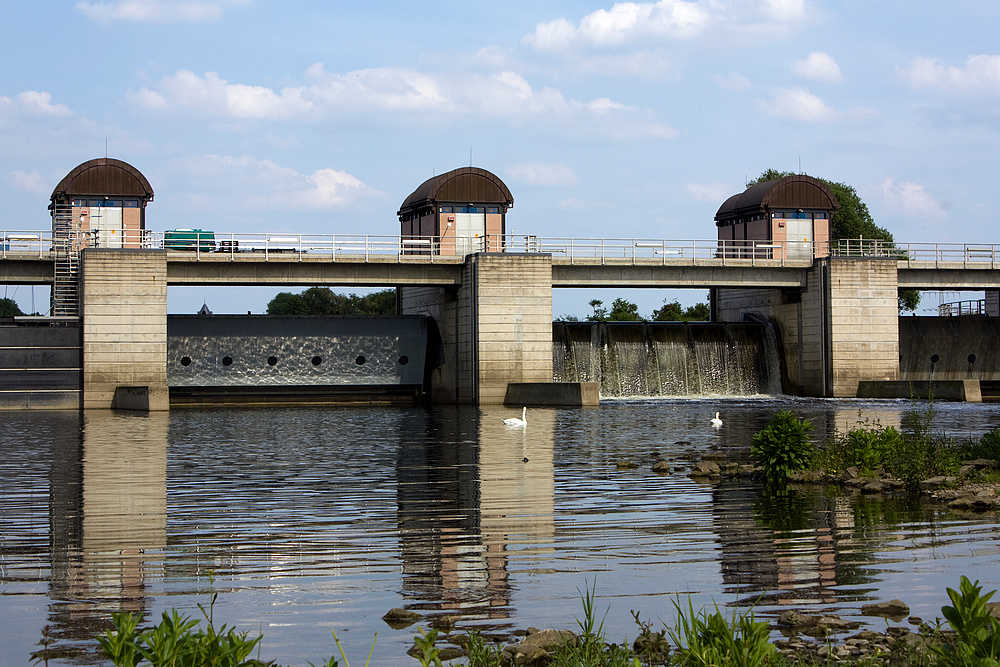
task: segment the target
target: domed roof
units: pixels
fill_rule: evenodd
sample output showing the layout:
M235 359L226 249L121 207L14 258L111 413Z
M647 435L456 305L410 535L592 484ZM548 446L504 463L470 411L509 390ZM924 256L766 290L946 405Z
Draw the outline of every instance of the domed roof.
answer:
M780 208L794 208L832 210L839 208L839 202L823 181L806 175L792 175L780 179L754 184L741 193L732 196L725 201L719 209L715 217L716 221L729 219L749 212Z
M499 204L507 208L513 206L513 198L509 190L502 180L487 170L473 167L462 167L431 178L424 182L405 199L398 213L434 202L459 202L473 204Z
M153 199L154 193L147 179L136 168L125 162L109 158L97 158L80 164L61 180L52 193L51 199L84 195L137 197L147 201Z

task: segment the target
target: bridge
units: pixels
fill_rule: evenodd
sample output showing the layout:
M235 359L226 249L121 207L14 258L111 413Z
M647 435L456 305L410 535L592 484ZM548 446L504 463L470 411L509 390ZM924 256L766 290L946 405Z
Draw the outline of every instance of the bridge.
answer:
M731 321L754 317L772 320L782 332L787 372L800 394L819 396L855 396L861 380L906 380L899 370L897 290L1000 290L1000 244L885 243L867 240L840 241L796 259L780 242L705 240L555 238L488 234L468 254L457 254L434 237L350 235L219 234L182 245L162 234L143 232L138 238L123 238L113 247L100 247L96 237L83 244L78 284L83 330L84 407L110 407L117 387L148 387L151 408L166 408L166 290L169 285L398 287L401 312L430 315L438 323L445 348L445 365L435 372L433 394L436 401L482 404L501 402L508 382L552 382L551 297L553 288L710 288L714 320ZM0 283L57 285L57 247L50 230L0 230Z

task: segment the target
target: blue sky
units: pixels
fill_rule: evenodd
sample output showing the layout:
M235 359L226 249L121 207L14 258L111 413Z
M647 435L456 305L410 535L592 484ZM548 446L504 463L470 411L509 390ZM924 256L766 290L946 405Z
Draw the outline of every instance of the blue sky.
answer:
M715 237L713 216L722 201L767 168L797 171L854 185L879 223L904 242L994 242L995 174L1000 173L1000 4L994 0L917 1L793 0L662 0L658 2L350 3L297 0L111 0L13 4L0 27L4 75L0 83L0 197L6 229L45 229L51 189L78 163L106 155L129 162L145 174L156 192L147 212L147 228L203 227L221 232L268 232L397 234L397 206L427 177L472 163L500 175L515 195L507 226L511 233L550 236L689 239ZM194 312L204 298L215 312L261 312L274 290L199 290L171 290L170 312ZM637 291L627 294L646 316L667 297L693 304L706 296L700 292ZM590 292L556 292L554 314L587 315ZM609 303L615 292L595 294Z

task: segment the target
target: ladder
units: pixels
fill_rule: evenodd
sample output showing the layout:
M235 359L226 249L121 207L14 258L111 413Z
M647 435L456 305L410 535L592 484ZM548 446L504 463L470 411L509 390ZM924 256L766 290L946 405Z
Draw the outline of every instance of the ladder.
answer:
M79 277L80 249L82 237L79 221L73 219L71 203L67 202L53 204L53 247L55 255L51 313L54 316L79 316Z

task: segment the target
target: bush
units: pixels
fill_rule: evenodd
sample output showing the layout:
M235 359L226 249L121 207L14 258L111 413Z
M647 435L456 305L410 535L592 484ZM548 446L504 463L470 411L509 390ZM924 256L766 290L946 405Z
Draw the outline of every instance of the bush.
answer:
M751 456L763 469L766 478L770 481L784 481L790 473L806 468L811 461L814 448L807 438L807 434L814 428L808 420L800 420L789 410L778 411L766 427L752 437Z

